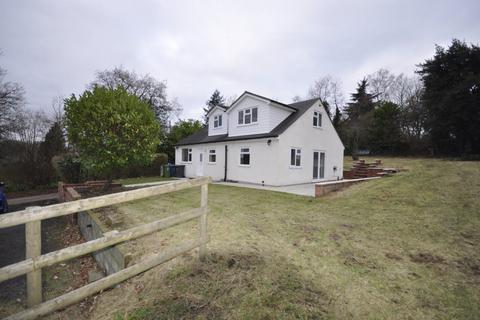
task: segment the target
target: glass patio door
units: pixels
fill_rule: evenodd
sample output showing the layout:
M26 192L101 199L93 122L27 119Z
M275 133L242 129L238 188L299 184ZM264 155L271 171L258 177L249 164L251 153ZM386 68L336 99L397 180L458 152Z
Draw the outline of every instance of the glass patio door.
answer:
M324 179L325 163L325 152L315 151L313 153L313 179L315 180Z

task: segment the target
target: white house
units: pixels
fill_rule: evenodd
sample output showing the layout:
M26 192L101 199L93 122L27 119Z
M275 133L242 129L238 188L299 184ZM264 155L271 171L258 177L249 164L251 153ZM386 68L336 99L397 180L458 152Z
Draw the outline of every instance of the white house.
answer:
M213 180L235 181L277 186L342 179L343 171L343 157L344 147L324 108L319 99L313 99L290 104L286 104L245 91L229 108L216 107L208 112L208 126L200 131L180 141L176 146L176 165L185 165L185 177L211 176Z

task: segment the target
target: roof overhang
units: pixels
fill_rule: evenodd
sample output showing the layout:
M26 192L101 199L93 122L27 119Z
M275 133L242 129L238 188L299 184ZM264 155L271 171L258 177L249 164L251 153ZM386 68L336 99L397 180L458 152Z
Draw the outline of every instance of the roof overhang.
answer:
M245 98L250 97L254 99L262 101L268 104L273 105L280 108L291 111L297 111L296 109L286 104L270 99L266 97L262 96L246 91L236 99L226 111L228 113Z
M216 106L212 108L207 112L206 116L209 117L211 113L215 110L220 110L224 112L226 112L227 108L226 107Z

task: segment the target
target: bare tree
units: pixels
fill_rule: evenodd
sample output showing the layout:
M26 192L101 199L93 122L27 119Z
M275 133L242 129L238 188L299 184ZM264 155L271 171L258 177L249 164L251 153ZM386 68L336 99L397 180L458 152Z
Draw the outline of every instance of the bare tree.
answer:
M228 107L232 105L234 101L235 102L237 100L238 96L237 94L232 94L234 95L231 95L225 98L225 105Z
M51 124L51 119L42 111L34 111L29 109L25 109L19 112L16 120L18 124L16 130L16 134L20 142L22 142L23 148L22 160L25 162L30 162L32 163L37 161L38 149L46 134Z
M320 98L323 103L326 104L326 108L329 115L331 114L330 109L331 107L338 108L341 110L344 102L344 96L341 87L341 83L339 79L334 78L330 75L326 75L318 79L314 83L310 88L307 95L310 98Z
M96 79L88 85L89 90L96 86L102 86L111 89L115 89L122 86L127 92L134 95L149 104L162 125L166 126L173 115L177 114L181 109L179 103L175 99L170 101L167 96L167 86L165 81L159 81L147 74L138 76L135 72L126 70L121 66L110 70L98 71L96 74Z
M20 84L13 82L5 82L6 70L0 67L0 140L4 139L10 135L15 129L16 123L16 118L18 111L24 107L25 103L25 92L23 88Z
M392 91L394 87L396 79L395 75L388 70L383 68L382 68L374 73L367 76L367 80L369 85L369 90L372 95L376 97L377 101L391 101Z
M302 99L300 95L296 95L292 98L292 102L295 102L293 103L301 101Z
M389 101L398 105L401 110L401 127L403 133L414 150L424 136L424 132L426 117L422 102L423 84L418 76L414 76L410 77L403 74L396 75L386 69L383 68L368 76L370 93L377 96L377 100L382 101Z
M57 96L52 99L51 106L53 121L59 123L63 128L64 118L64 97L60 96Z

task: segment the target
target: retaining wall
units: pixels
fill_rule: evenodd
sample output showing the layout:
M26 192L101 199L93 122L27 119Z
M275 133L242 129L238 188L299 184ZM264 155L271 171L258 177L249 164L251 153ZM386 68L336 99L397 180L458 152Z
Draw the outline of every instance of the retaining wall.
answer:
M83 237L87 241L88 241L103 237L105 233L109 231L106 225L98 218L98 213L93 210L86 210L88 211L76 213L72 215L72 219L78 224ZM117 245L91 253L99 265L107 275L117 272L125 268L126 264L128 263L127 258L129 255L125 254ZM82 199L74 187L85 188L85 184L80 184L76 185L59 183L59 199L62 201L72 201Z
M357 183L382 178L380 177L369 177L371 178L351 179L352 180L348 179L343 180L320 183L319 183L315 185L315 197L320 197L325 195L331 192L343 189Z

